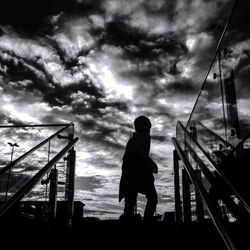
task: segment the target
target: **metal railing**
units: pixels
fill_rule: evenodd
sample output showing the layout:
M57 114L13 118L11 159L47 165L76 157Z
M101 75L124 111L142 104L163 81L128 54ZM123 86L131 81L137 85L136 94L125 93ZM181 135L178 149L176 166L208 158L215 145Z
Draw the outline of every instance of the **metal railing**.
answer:
M220 216L218 216L218 214L210 200L210 199L207 192L204 187L200 182L196 175L196 174L186 156L179 144L175 138L172 138L173 143L178 154L178 155L184 164L184 168L185 168L188 174L190 179L194 185L199 196L205 205L210 216L218 232L225 243L228 249L232 250L236 250L237 249L236 245L233 241L229 235L229 233L226 227L224 226Z
M42 181L40 186L46 185L45 196L45 203L51 205L54 216L56 211L57 189L57 184L64 185L65 191L64 195L68 205L68 223L70 224L72 220L74 196L74 183L75 161L75 155L74 146L79 139L80 138L74 137L74 123L69 123L65 124L50 124L28 125L0 125L0 128L4 129L9 128L13 129L18 128L44 128L49 127L54 130L54 127L63 127L58 130L20 156L15 160L0 169L0 178L2 179L1 188L2 189L6 180L8 180L5 201L0 204L0 218L1 220L12 211L16 204L24 198L32 191L43 177L47 174L46 178L46 179ZM66 163L67 171L63 182L57 182L58 172L56 168L57 164L59 164L61 159ZM49 204L47 201L47 185L50 181L50 189ZM12 181L13 188L9 197L8 194L9 181ZM52 141L56 149L51 153L51 145ZM14 184L18 175L21 180L17 180L18 184ZM56 183L53 192L51 188L53 183ZM12 178L9 178L11 169L13 173ZM68 136L61 135L66 132ZM52 174L52 170L54 171L54 178ZM32 140L32 136L27 138ZM48 154L45 158L44 153ZM49 176L48 174L49 170L51 172ZM62 138L65 142L61 142ZM51 196L51 192L55 193ZM8 178L5 177L8 173ZM67 157L63 157L66 155L67 153ZM32 158L28 156L34 156Z
M227 178L223 172L218 166L215 162L210 156L203 148L192 136L187 130L181 122L179 122L178 121L177 126L179 125L182 129L184 132L185 136L189 138L199 149L202 152L209 162L213 167L214 171L216 172L220 182L225 185L225 190L228 190L228 192L236 197L241 203L244 207L248 215L250 216L250 208L248 204L246 202Z
M240 223L245 223L246 221L250 221L250 214L248 213L243 213L243 212L234 202L231 197L232 193L224 187L223 182L221 182L220 178L216 177L213 173L212 174L206 165L198 155L191 147L188 143L187 148L190 154L195 161L199 167L200 170L201 168L202 173L208 181L216 191L218 195L225 203L227 207L229 207L233 215L238 219Z
M250 144L249 140L250 136L249 107L249 76L243 75L249 70L249 60L244 64L240 63L245 51L250 50L250 45L246 37L239 39L239 34L244 33L244 25L248 23L248 17L249 1L235 0L232 4L230 13L218 41L216 48L190 115L185 126L178 121L176 128L176 138L171 138L175 147L174 154L174 169L175 203L176 221L190 222L194 216L192 212L192 202L196 202L196 217L198 222L203 219L205 209L199 205L200 199L207 210L209 216L228 249L237 249L241 242L230 230L229 224L232 222L240 226L240 228L249 230L250 220L250 205L249 192L244 189L249 189L248 181L244 174L249 176L250 172L244 169L249 161ZM180 182L179 171L179 163L180 159L183 165L182 174L182 182ZM242 164L242 172L236 172ZM182 184L182 208L180 189ZM194 186L194 191L189 188ZM194 194L196 199L192 199Z

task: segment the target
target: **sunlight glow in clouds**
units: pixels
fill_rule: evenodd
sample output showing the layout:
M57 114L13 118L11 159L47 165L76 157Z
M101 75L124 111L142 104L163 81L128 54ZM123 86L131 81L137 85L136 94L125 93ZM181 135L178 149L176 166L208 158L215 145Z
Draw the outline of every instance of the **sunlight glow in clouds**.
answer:
M131 100L133 96L133 91L131 86L127 86L120 84L118 84L113 75L111 71L107 66L103 66L100 71L103 78L103 82L105 87L106 87L109 93L110 90L112 96L113 92L114 93L120 97L120 98L124 97L127 99Z
M194 50L197 40L195 36L192 37L192 36L188 38L186 42L186 44L189 50L192 51Z
M39 123L39 120L33 116L28 114L29 113L23 113L22 111L22 107L19 107L19 108L14 105L10 104L6 104L2 106L2 109L8 113L10 117L12 117L14 119L20 119L21 117L22 121L24 121L31 124L35 124ZM20 113L22 113L22 115L20 118Z
M98 75L98 77L100 80L106 91L107 97L118 99L123 98L130 100L132 100L133 96L133 87L131 86L118 83L109 67L105 65L101 66L101 65L96 66L95 64L89 64L89 68Z

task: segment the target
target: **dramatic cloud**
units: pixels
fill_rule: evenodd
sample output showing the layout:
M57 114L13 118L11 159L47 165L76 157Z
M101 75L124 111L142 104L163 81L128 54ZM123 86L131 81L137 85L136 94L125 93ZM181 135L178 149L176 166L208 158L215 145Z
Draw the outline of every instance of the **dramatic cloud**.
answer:
M0 84L1 104L0 120L1 124L25 124L75 122L75 134L81 139L77 146L76 198L85 202L87 211L96 211L98 215L117 216L122 210L122 204L118 204L118 191L122 157L126 142L133 132L133 120L140 114L148 115L152 122L152 156L159 166L159 173L156 177L156 185L159 195L158 214L173 208L172 146L171 137L175 135L175 127L178 119L186 123L213 55L220 36L232 6L232 1L226 0L211 1L203 0L175 1L131 0L127 1L117 0L94 1L84 0L52 0L38 1L26 0L22 1L8 0L3 3L0 12ZM238 85L242 92L239 104L242 116L247 118L249 85L249 27L239 17L246 17L247 3L236 14L226 39L230 42L231 60L237 73ZM17 130L14 137L1 131L3 141L11 140L24 141L22 151L32 145L28 141L36 142L46 134L31 132L24 136L26 131ZM216 83L212 76L213 71L209 77L206 90L210 92L209 98L204 91L202 97L204 102L213 101L212 105L204 107L203 117L218 109L218 92L212 90ZM3 150L5 156L3 164L8 160L9 150ZM139 197L139 210L143 207L143 198ZM218 121L217 115L212 121Z

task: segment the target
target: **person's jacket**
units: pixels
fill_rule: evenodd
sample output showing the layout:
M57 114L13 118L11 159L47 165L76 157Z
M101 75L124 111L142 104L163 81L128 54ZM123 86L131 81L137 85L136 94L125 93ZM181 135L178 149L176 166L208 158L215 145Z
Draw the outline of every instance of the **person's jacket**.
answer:
M153 172L157 174L157 166L154 162L149 156L150 146L150 142L151 138L149 134L134 133L132 137L129 140L126 146L125 152L123 157L122 172L120 183L119 198L119 202L125 197L126 193L133 192L145 194L150 187L154 185L154 181Z

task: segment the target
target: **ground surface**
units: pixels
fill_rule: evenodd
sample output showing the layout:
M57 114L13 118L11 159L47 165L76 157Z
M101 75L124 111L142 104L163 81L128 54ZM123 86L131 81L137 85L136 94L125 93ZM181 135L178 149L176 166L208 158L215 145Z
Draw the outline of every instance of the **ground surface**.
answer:
M19 218L13 220L5 229L1 234L1 249L189 249L195 250L206 249L221 250L225 249L219 237L210 222L203 224L192 223L191 225L177 225L172 222L165 222L161 221L149 223L141 221L132 221L128 222L116 220L97 220L93 218L79 219L74 221L71 232L68 232L62 220L60 220L53 224L31 220L24 218Z

